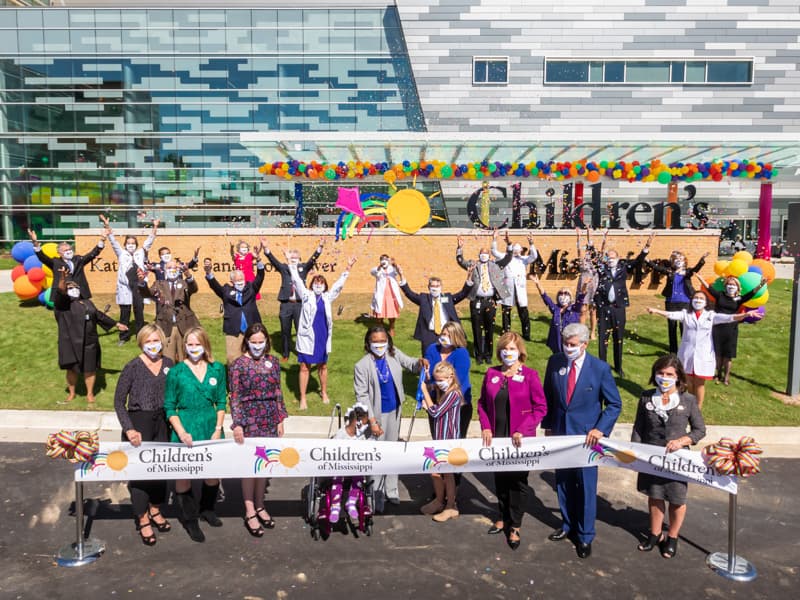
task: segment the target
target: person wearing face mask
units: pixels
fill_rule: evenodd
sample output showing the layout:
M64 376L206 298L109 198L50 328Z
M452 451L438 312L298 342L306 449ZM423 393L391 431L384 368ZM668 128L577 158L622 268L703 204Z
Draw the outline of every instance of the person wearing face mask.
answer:
M472 327L475 359L477 364L490 363L492 355L495 315L497 299L510 296L503 275L503 270L510 262L512 258L512 246L506 232L507 252L503 258L495 262L491 259L491 255L488 248L484 247L480 248L477 261L465 260L463 256L463 238L459 236L457 243L456 260L460 267L470 272L469 278L471 285L469 294L470 304L470 315ZM492 235L496 238L496 230Z
M538 277L535 274L531 276L544 302L552 316L546 344L554 354L562 351L562 331L568 324L580 322L585 295L585 291L581 291L573 303L571 291L565 287L558 290L555 303L544 290Z
M253 323L245 331L241 347L242 354L230 364L228 374L233 436L236 443L243 444L246 438L265 438L284 437L284 422L288 417L281 390L280 368L278 359L270 353L270 339L265 326L260 323ZM275 523L263 504L267 480L263 478L242 478L242 492L244 503L244 525L251 536L262 537L265 529L274 529Z
M678 350L678 357L683 365L688 379L688 389L697 399L698 405L702 410L705 394L705 381L713 378L716 366L716 359L712 336L712 330L715 325L722 323L740 322L748 317L758 320L762 315L756 310L735 314L723 314L707 309L707 299L704 291L697 291L693 296L691 302L691 310L665 311L653 308L647 308L648 313L658 315L684 324L684 334Z
M323 250L325 242L324 238L320 238L316 249L307 262L301 262L299 250L289 250L287 263L279 262L269 249L264 239L261 240L264 253L274 269L280 273L281 279L281 285L278 292L277 299L280 303L279 316L281 331L281 361L288 360L292 343L292 323L297 333L299 327L302 305L302 299L293 282L289 266L294 265L300 278L305 283L308 272L312 269Z
M52 289L57 289L60 282L62 266L66 268L70 280L78 284L81 292L81 298L88 299L92 297L90 288L84 272L86 265L90 264L100 253L105 246L106 234L101 234L100 239L94 248L88 253L84 255L76 255L71 244L64 242L57 245L58 257L52 258L46 255L42 250L36 234L32 229L28 229L28 234L33 245L37 257L43 265L49 268L53 274Z
M141 248L135 236L126 236L122 246L117 241L108 220L104 215L100 215L100 219L104 223L106 236L117 258L117 272L116 301L120 308L120 322L129 325L132 311L134 316L134 327L119 334L119 346L129 341L130 337L144 325L144 305L139 286L139 271L148 272L146 255L154 243L160 221L155 218L152 223L152 228Z
M162 247L158 249L159 261L151 267L157 281L166 280L166 264L172 261L173 257L171 250L167 247ZM179 259L175 259L184 272L196 269L199 263L199 254L200 248L197 247L192 258L189 262L184 264Z
M398 279L399 275L395 267L394 260L385 254L380 256L379 266L371 269L370 273L376 279L376 283L371 306L372 315L382 323L384 318L388 320L388 331L393 336L395 332L395 322L403 305Z
M460 324L460 320L456 311L456 305L469 296L472 285L472 269L468 270L467 279L461 289L455 293L442 292L442 280L438 277L429 277L428 282L428 293L416 293L410 287L400 266L395 264L400 280L400 288L408 299L419 307L413 338L419 340L421 345L420 353L424 354L429 345L436 343L445 324L452 321Z
M369 328L365 335L364 346L366 354L354 366L354 389L356 401L368 406L368 416L372 437L382 441L398 441L400 432L401 407L405 396L402 377L403 369L416 373L422 368L427 368L428 363L423 359L413 359L394 346L392 338L383 326L379 325ZM378 489L391 504L399 504L399 487L397 475L386 475Z
M212 290L220 299L222 303L223 321L223 332L225 336L227 362L229 366L241 353L244 334L250 325L263 323L257 304L258 294L263 284L265 273L265 265L259 260L257 264L255 279L247 282L244 272L237 270L232 271L230 275L230 282L222 285L216 280L212 271L212 260L207 258L204 261L204 270L206 274L206 280Z
M447 362L440 362L433 367L431 379L435 387L435 402L432 398L427 385L422 386L422 404L433 421L433 440L448 440L460 438L460 407L464 401L453 366ZM431 515L435 522L444 522L460 515L456 505L456 485L454 473L441 474L433 473L432 477L435 496L432 501L421 507L422 514Z
M484 446L499 445L521 447L524 439L535 436L537 427L548 411L541 382L538 373L524 364L527 356L523 338L515 332L508 332L501 335L497 343L497 357L501 364L489 368L484 378L478 403L478 412ZM529 471L510 472L498 471L494 475L499 514L487 533L491 535L504 533L511 549L516 550L521 542L520 528L529 498L534 492L528 485Z
M672 251L669 261L669 266L665 266L658 262L645 259L644 263L654 271L666 277L666 283L661 293L665 300L665 311L689 310L691 306L691 299L695 291L691 280L693 275L700 272L705 264L705 260L710 253L704 253L693 268L688 268L686 257L681 251ZM668 321L669 353L676 354L678 347L678 338L677 331L680 326L681 335L683 335L683 325L675 321Z
M574 323L564 328L562 335L562 352L549 357L543 389L547 400L547 414L542 423L546 435L585 435L585 446L592 447L604 436L609 437L623 405L608 364L588 354L589 330L584 324ZM591 555L595 529L597 482L597 467L556 469L556 489L563 524L548 536L550 541L559 541L572 536L578 557L584 559Z
M613 355L614 369L620 377L625 377L622 364L624 339L626 323L626 310L629 305L629 298L627 284L628 275L641 266L649 250L654 235L652 232L637 258L633 260L620 259L616 250L608 250L607 259L598 269L598 285L594 298L597 314L598 336L599 336L598 353L600 359L606 361L609 338L613 338Z
M190 297L198 291L198 284L190 272L184 280L183 273L186 265L180 265L173 259L166 264L164 280L156 280L152 285L148 286L143 271L139 270L139 292L143 298L149 298L155 301L156 309L155 323L159 326L166 336L166 341L163 351L164 356L168 357L173 361L177 360L179 346L184 335L189 329L200 326L200 322L190 307Z
M695 397L686 391L686 377L680 360L673 353L658 358L652 366L650 382L657 387L643 392L638 405L630 441L664 447L667 453L690 448L706 436L705 424ZM639 473L637 480L637 490L648 496L650 526L648 538L637 546L639 551L648 552L658 545L664 558L672 558L677 552L678 536L686 514L687 483L646 473ZM663 527L667 501L669 505L669 522L668 533L664 536Z
M738 322L715 324L712 330L713 344L716 356L716 381L729 386L732 361L736 356L738 343ZM738 278L731 276L726 278L724 284L724 290L720 292L707 285L700 276L696 276L698 281L705 292L715 299L715 313L728 314L735 314L741 310L742 306L751 300L767 283L766 279L762 279L759 285L746 294L741 294L741 285Z
M346 267L339 278L329 290L326 278L320 274L313 275L311 282L311 289L307 289L304 281L298 270L298 265L290 262L289 266L295 290L303 303L297 332L296 349L300 366L299 381L299 399L301 411L308 408L306 395L310 374L310 368L316 364L318 368L322 402L327 405L330 401L327 392L327 368L328 356L332 347L332 304L341 293L352 267L357 260L355 256L349 259ZM286 255L288 261L292 257L287 250Z
M244 281L250 283L254 282L256 275L256 269L254 269L254 265L258 259L261 251L260 247L256 247L253 253L251 253L249 244L243 240L239 239L236 244L230 244L230 254L234 265L234 269L242 272L244 276ZM261 299L260 293L256 293L256 301Z
M115 391L114 404L116 414L122 428L122 441L126 441L138 448L142 442L169 442L168 426L164 409L164 394L167 375L174 363L162 353L166 340L164 333L157 325L147 324L137 333L137 342L142 352L138 356L125 365L119 377ZM155 530L164 533L171 530L171 524L161 515L160 506L167 498L167 481L129 481L128 485L137 531L143 543L148 546L156 545Z
M351 524L356 527L372 514L359 513L359 506L362 511L370 511L367 502L360 502L366 489L367 480L366 476L356 476L347 478L339 476L332 478L329 491L330 503L329 507L325 507L325 502L321 502L319 520L329 519L332 524L338 523L341 512L344 488L349 487L348 495L344 507L350 519ZM340 428L334 436L334 439L353 441L363 441L370 438L370 429L368 419L368 406L358 402L347 410L344 415L345 425Z
M87 391L87 402L90 406L95 404L94 387L96 373L101 365L101 349L97 332L97 324L107 331L115 326L121 330L125 330L125 325L114 321L103 312L99 311L90 300L81 298L81 291L78 283L68 280L67 267L61 267L59 287L55 288L53 298L55 318L58 326L58 357L59 367L66 371L68 395L64 403L69 403L75 398L78 375L83 373Z
M512 259L503 269L504 281L508 294L501 299L502 311L502 329L504 333L511 330L511 309L516 305L523 339L530 342L530 319L528 310L527 273L529 265L535 262L538 256L538 252L535 247L532 235L527 235L528 249L527 255L522 253L522 246L516 242L512 246ZM495 259L502 260L506 255L498 250L496 232L491 247L491 252ZM506 242L509 243L508 232L506 232Z
M197 327L186 332L179 357L181 361L168 372L165 386L164 407L166 416L172 430L170 441L191 447L196 442L224 438L223 424L227 402L227 382L226 369L222 363L214 361L208 336L204 329ZM199 519L203 518L211 527L219 527L223 524L214 511L220 485L219 480L204 480L199 504L192 494L191 480L180 479L175 482L175 500L179 510L181 524L194 542L205 542L205 536L199 526Z

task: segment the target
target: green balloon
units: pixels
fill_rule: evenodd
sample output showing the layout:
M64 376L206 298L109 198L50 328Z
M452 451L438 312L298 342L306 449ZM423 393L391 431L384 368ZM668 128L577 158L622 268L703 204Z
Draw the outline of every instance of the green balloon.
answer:
M741 286L741 292L743 295L749 293L758 286L761 282L762 275L754 272L747 272L738 277L738 280Z
M46 289L44 293L44 297L45 305L49 308L54 308L54 304L52 298L52 287Z
M441 172L443 177L448 178L452 177L453 173L452 167L448 165L446 165L441 168Z
M307 167L306 165L301 163L301 164L298 165L298 169L301 173L305 173L307 169Z
M329 169L325 171L325 176L326 178L331 180L335 178L336 177L336 173L333 169Z
M494 173L495 172L497 168L495 164L494 163L490 163L488 166L489 171L490 173Z
M671 174L667 171L662 171L658 176L657 181L662 184L668 184L670 183L672 178Z
M608 162L606 161L601 161L600 164L600 168L603 169L607 169L608 167Z
M483 172L478 170L475 175L476 177L476 179L482 179L484 176Z
M724 291L725 285L725 277L718 277L713 283L711 287L716 291L720 292Z
M537 167L533 167L530 171L530 175L533 176L537 176L539 172L539 170Z

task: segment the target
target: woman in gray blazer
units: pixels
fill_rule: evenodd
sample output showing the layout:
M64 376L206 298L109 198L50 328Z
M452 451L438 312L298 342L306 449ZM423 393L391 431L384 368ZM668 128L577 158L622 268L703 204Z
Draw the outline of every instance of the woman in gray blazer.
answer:
M681 362L675 354L668 354L656 360L652 368L650 382L657 388L643 392L638 406L631 441L665 447L667 453L676 451L698 443L706 434L705 424L695 396L686 392L686 376ZM640 472L637 482L637 489L648 496L648 504L650 519L650 532L647 540L637 546L640 551L651 551L657 544L664 558L672 558L677 552L678 535L686 514L687 483ZM662 532L667 501L669 505L669 526L667 536Z
M398 441L402 402L405 397L402 380L402 369L417 373L421 367L427 368L427 360L411 358L395 347L391 337L383 326L373 326L365 333L365 347L366 355L356 363L354 370L354 387L356 401L367 405L369 410L369 420L372 436L382 441ZM398 475L386 475L384 495L390 503L399 505Z

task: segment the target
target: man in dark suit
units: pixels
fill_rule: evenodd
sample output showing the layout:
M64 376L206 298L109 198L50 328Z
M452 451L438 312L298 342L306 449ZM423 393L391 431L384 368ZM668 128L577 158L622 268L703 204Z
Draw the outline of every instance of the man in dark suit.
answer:
M258 260L255 278L252 282L246 282L242 270L235 270L230 275L230 284L221 285L215 278L211 270L212 263L210 259L204 259L204 267L207 282L216 295L221 299L223 308L223 330L226 340L226 354L228 364L240 356L244 333L252 323L263 323L258 309L256 299L264 280L265 270L264 263Z
M548 406L548 411L541 425L547 435L585 435L585 446L592 447L604 436L608 437L621 411L622 402L608 364L586 353L590 332L584 324L574 323L565 327L562 333L563 343L561 352L553 355L548 362L543 386ZM591 555L591 545L595 535L597 479L597 467L556 469L556 484L563 525L548 536L551 541L559 541L572 534L575 540L577 553L581 559Z
M463 259L463 239L459 236L457 244L456 259L459 266L466 270L471 268L471 276L472 286L469 294L470 304L470 313L473 336L474 352L477 364L484 362L490 364L493 359L493 337L497 301L510 295L504 280L503 268L512 260L512 247L506 231L507 252L504 257L495 262L487 247L480 248L477 261ZM495 230L494 234L495 240L497 235Z
M622 365L623 345L626 323L626 310L629 305L629 297L627 285L627 276L643 264L653 237L652 233L644 247L635 260L620 259L616 250L608 250L607 255L607 260L598 267L598 286L594 296L594 303L597 311L598 343L598 355L601 360L606 361L609 337L613 338L613 353L614 369L622 378L624 374Z
M102 235L96 246L86 255L75 255L72 246L66 242L58 243L58 258L52 258L46 255L42 250L36 234L32 229L28 229L29 236L34 246L35 253L40 262L51 270L53 275L52 289L57 289L61 277L62 267L66 268L68 273L68 279L78 284L82 299L89 299L92 295L84 273L85 266L97 257L105 246L106 234Z
M428 293L417 293L411 290L399 265L394 264L400 279L400 288L409 300L419 306L419 310L414 334L414 338L421 342L421 352L423 356L428 346L437 342L443 326L448 322L453 321L460 323L455 306L469 295L472 284L471 276L473 268L469 268L467 278L461 290L454 294L442 292L442 283L440 278L436 277L429 278L428 285Z
M282 345L281 347L282 361L287 361L292 345L292 322L297 333L302 305L302 299L294 287L290 270L288 264L279 262L261 239L264 252L274 269L281 274L281 284L277 298L280 304L279 315ZM289 250L290 262L297 266L297 271L304 284L308 273L313 267L317 259L323 251L324 239L320 239L318 247L306 263L300 262L300 254L298 250Z

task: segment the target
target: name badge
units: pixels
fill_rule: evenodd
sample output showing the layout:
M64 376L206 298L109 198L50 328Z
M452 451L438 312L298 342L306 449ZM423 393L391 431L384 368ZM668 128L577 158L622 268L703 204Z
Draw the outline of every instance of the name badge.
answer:
M512 375L512 380L516 382L524 382L525 378L524 375L514 375L513 377Z
M267 360L265 363L266 368L271 369L273 365L271 361Z
M209 384L212 386L216 386L217 384L218 383L216 378L215 377L211 377L209 380Z
M496 384L499 382L499 378L498 376L494 376L493 378L492 376L491 382L492 384Z
M183 284L182 283L178 283L174 286L177 287L175 288L179 290L183 288Z
M236 290L231 290L229 293L229 294L231 297L235 297L236 295Z
M440 299L441 303L444 304L449 302L449 298L447 297L442 296Z
M566 375L567 371L565 367L561 367L558 372L559 375L562 376Z

